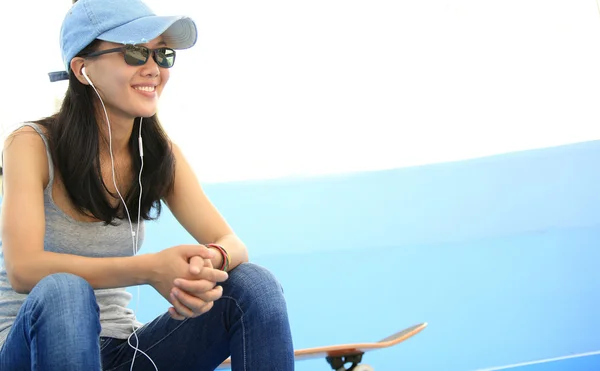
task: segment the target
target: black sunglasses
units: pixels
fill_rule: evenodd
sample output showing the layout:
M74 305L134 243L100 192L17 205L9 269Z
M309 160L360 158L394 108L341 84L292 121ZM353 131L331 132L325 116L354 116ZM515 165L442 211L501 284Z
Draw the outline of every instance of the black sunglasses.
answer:
M158 66L164 68L170 68L174 65L176 53L172 48L162 47L154 49L150 49L144 46L138 45L126 45L122 47L99 51L89 53L82 57L94 57L109 53L122 52L126 63L131 66L139 66L143 65L147 62L150 55L151 54Z

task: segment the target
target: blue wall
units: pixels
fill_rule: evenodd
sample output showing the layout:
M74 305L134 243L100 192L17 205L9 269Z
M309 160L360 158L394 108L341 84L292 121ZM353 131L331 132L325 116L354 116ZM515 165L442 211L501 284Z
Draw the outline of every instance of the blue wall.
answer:
M600 173L596 170L600 159L600 141L508 154L467 161L349 175L205 185L207 193L249 247L252 260L271 269L280 278L287 296L296 348L377 339L416 323L427 321L430 327L402 345L368 354L366 360L378 370L470 370L600 350L600 274L595 270L600 263ZM158 222L149 223L143 253L193 241L167 211ZM142 287L138 316L145 322L167 308L166 302L148 287ZM299 362L297 370L330 369L323 360ZM585 359L600 368L600 357Z

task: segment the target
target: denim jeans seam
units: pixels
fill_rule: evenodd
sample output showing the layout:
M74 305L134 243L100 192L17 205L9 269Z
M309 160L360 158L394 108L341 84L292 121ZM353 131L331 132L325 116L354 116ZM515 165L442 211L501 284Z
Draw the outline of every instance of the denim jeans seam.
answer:
M103 342L105 343L102 343L100 347L100 351L104 350L114 339L110 337L109 337Z
M32 319L31 322L34 323L37 321L37 316L35 320L33 320L33 318L35 315L34 311L32 309L28 308L24 315L24 317L26 313L26 318L30 318ZM31 340L29 334L26 334L25 337L30 340L29 341L25 343L27 347L29 352L31 353L31 346L32 338Z
M145 356L150 357L150 356L146 354L154 347L164 340L176 331L188 321L188 319L184 319L186 320L183 320L181 324L180 324L167 334L147 348L143 353L139 352L138 351L139 355L131 359L136 359L142 356ZM120 367L126 365L126 364L131 361L126 361L106 371L112 371L116 370ZM126 344L129 346L129 343Z
M235 298L228 296L222 296L221 298L229 299L233 301L242 314L240 318L241 323L242 327L242 338L243 360L243 370L245 371L246 369L246 362L247 364L246 355L246 338L245 331L244 318L245 314L243 310Z

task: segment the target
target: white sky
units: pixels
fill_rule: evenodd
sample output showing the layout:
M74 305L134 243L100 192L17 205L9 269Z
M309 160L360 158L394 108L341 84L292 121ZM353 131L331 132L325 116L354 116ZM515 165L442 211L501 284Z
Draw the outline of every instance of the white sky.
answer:
M408 1L386 0L220 1L150 0L146 2L159 14L187 14L196 20L200 34L196 47L180 53L161 104L161 118L169 134L182 146L201 179L208 182L372 170L446 161L589 140L600 139L600 17L595 0L414 0ZM55 97L63 94L65 83L49 83L47 72L62 69L58 41L60 23L72 1L29 0L11 3L11 10L0 13L0 29L10 55L0 59L3 87L0 98L0 128L5 132L21 122L52 113Z

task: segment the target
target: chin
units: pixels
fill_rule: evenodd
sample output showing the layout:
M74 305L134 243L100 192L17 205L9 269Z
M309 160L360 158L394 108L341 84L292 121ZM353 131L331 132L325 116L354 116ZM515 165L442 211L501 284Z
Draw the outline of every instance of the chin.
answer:
M156 111L151 111L153 112L147 112L141 113L135 116L135 117L139 117L148 118L154 116L156 113Z
M157 109L155 108L153 109L145 109L139 110L132 112L134 118L139 117L147 118L150 117L154 116L157 112Z

